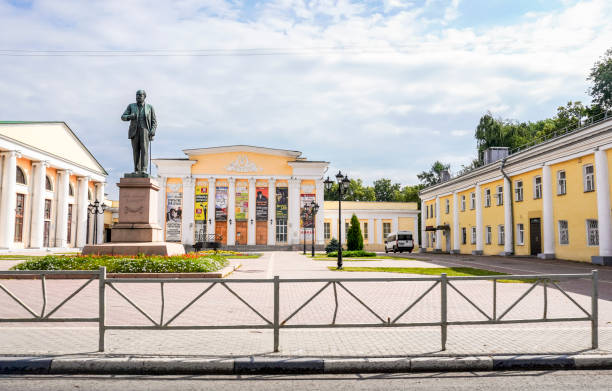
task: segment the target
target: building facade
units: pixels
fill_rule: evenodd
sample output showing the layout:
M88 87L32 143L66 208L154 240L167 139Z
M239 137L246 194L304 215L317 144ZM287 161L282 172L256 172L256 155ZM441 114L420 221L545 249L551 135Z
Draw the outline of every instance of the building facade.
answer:
M342 241L346 245L346 236L352 216L356 215L359 220L364 243L364 249L372 251L384 251L384 240L391 232L402 231L409 231L413 233L415 240L415 250L419 248L416 239L419 231L418 220L419 211L415 202L377 202L343 201L341 208L342 215L338 216L339 201L324 201L324 238L326 243L333 238L338 238L338 221L344 222L340 226Z
M429 251L441 251L468 254L495 255L499 254L536 255L542 258L555 258L609 264L612 260L612 228L610 204L610 175L612 160L612 118L600 121L510 155L460 176L424 189L420 193L422 201L422 246Z
M301 152L251 146L236 145L230 146L183 150L187 158L169 159L153 159L160 183L159 207L160 225L164 230L164 237L166 241L192 245L196 242L205 240L208 235L216 234L224 246L249 245L283 246L300 244L305 238L310 243L313 224L317 244L323 244L323 200L324 194L323 177L329 162L307 160L301 156ZM303 205L316 201L322 207L314 220L301 218Z
M0 192L0 249L7 250L21 249L66 248L82 247L87 243L102 243L104 231L104 218L93 218L88 211L88 205L96 200L103 201L107 173L65 122L0 122L1 187ZM94 220L98 225L94 230ZM94 239L94 232L98 233Z

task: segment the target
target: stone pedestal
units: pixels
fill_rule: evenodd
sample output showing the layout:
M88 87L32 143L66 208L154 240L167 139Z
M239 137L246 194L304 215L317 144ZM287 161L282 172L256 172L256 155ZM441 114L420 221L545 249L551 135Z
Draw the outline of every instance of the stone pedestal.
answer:
M113 226L111 233L111 243L96 245L88 245L84 247L83 254L111 254L134 255L141 253L148 255L169 255L184 254L184 247L179 243L167 243L163 241L163 230L158 224L157 214L159 185L154 179L147 177L135 177L127 175L117 184L120 190L119 203L119 222Z

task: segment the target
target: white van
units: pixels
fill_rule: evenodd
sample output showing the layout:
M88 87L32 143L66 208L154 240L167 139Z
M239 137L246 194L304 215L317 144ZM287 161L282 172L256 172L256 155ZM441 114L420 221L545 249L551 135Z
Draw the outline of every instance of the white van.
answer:
M410 253L414 248L414 244L413 235L411 231L399 231L390 233L385 240L385 252L387 253L391 251L396 252L400 252L407 251Z

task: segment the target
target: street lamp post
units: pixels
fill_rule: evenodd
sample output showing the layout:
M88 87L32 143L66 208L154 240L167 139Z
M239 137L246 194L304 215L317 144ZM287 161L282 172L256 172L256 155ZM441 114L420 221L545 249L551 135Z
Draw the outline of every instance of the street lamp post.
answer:
M302 210L302 219L303 239L303 255L306 255L306 227L307 209L307 205L305 204Z
M342 248L341 225L342 224L341 217L341 203L343 195L348 191L350 183L348 176L343 175L340 171L335 175L338 185L338 195L339 207L338 230L338 239L339 245L337 263L337 269L342 269ZM329 192L333 185L333 181L328 177L324 182L325 187Z
M103 214L106 208L106 205L102 203L102 205L97 199L92 205L91 202L88 206L88 212L94 215L93 239L93 244L97 244L97 225L98 215L99 215Z
M312 232L311 243L312 243L311 250L312 256L314 259L315 253L315 233L316 215L318 211L319 207L319 205L313 200L311 204L312 218Z

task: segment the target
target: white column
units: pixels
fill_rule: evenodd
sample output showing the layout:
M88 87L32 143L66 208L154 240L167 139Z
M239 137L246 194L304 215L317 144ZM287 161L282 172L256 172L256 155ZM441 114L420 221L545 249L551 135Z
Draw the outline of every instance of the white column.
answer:
M422 200L421 203L421 245L420 250L421 252L425 252L427 247L426 233L426 216L428 215L423 213L426 211L426 205L424 200Z
M57 192L58 198L57 202L56 225L56 235L55 246L62 248L68 247L67 236L68 203L69 191L69 180L71 173L69 170L59 170L59 178L57 186Z
M537 255L541 258L546 259L550 259L554 258L555 246L555 235L553 215L552 177L551 172L551 167L548 165L544 165L542 169L542 201L543 205L542 210L543 239L542 237L543 245L543 253Z
M460 235L459 218L458 199L458 195L456 191L454 191L453 194L453 225L452 229L453 233L453 246L452 244L453 253L460 253Z
M475 185L476 211L476 249L475 254L480 255L483 253L483 234L482 236L483 223L481 195L481 188L479 184Z
M4 159L2 178L2 191L0 201L0 248L8 249L12 247L14 242L14 238L16 199L16 159L18 155L18 151L9 151L1 153Z
M270 178L268 181L268 222L266 223L268 227L268 236L267 241L268 245L273 246L276 244L276 237L275 233L276 229L276 189L275 178Z
M256 190L255 188L256 182L254 178L249 178L248 183L249 187L248 192L248 208L247 225L248 229L247 234L247 245L256 245Z
M44 216L46 174L47 162L41 161L32 163L33 170L32 181L31 210L30 239L30 248L43 248L43 242Z
M97 215L96 240L96 244L102 244L104 241L104 214ZM104 182L96 183L95 188L96 194L95 199L99 201L103 206L105 198L104 194L105 184Z
M514 230L512 219L512 197L511 184L510 179L504 178L504 195L503 193L504 201L504 223L505 227L504 250L504 255L510 255L514 253L513 244L513 228Z
M419 214L418 213L414 215L413 225L414 223L413 234L413 244L414 248L420 247L418 242L417 237L419 229L418 222L418 218Z
M347 222L347 215L346 213L343 209L341 212L340 221L339 221L341 233L342 241L343 246L346 246L347 239L346 236L347 232L346 228Z
M374 220L375 219L372 218L368 219L368 242L369 244L373 244L377 242L376 241L374 237Z
M158 205L158 223L162 230L162 238L165 238L166 222L166 216L167 210L166 212L167 204L166 195L167 177L162 177L158 179L160 188L159 192Z
M377 235L376 242L379 243L384 243L383 230L382 224L382 220L379 215L379 217L380 218L376 219L376 237Z
M288 197L289 195L288 204L288 244L299 244L300 240L299 234L300 232L300 186L301 180L293 178L288 180Z
M331 223L330 227L331 231L331 237L334 238L338 239L338 217L336 213L334 213L331 219Z
M209 177L208 186L208 211L207 213L208 217L208 221L205 223L208 224L207 230L207 234L215 234L215 214L216 192L216 179L213 177Z
M88 185L89 177L78 177L78 181L77 206L77 226L76 247L84 247L87 241L87 225L88 203Z
M182 190L183 188L182 200L181 235L181 243L189 245L193 245L195 232L194 222L195 183L195 179L190 176L182 177Z
M436 229L435 234L436 238L435 249L437 251L441 251L442 239L442 231L436 228L440 225L440 212L441 214L440 205L440 200L438 196L436 196L435 203L435 213Z
M319 207L316 217L315 230L315 234L316 244L322 245L325 243L324 234L324 184L322 179L318 179L315 184L316 188L316 202Z
M393 232L397 232L399 229L399 218L400 217L396 216L392 218L392 230Z
M595 153L595 179L597 198L598 226L599 238L599 258L593 256L595 263L608 265L612 264L612 224L610 204L609 177L608 161L606 151L598 150Z
M227 211L228 209L227 234L227 245L231 246L235 245L236 232L235 227L236 222L235 219L235 193L236 189L235 182L235 178L229 178L228 181L229 193Z

